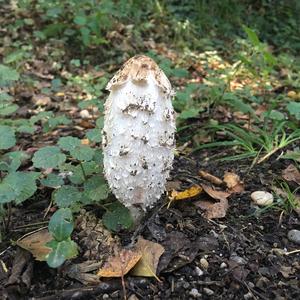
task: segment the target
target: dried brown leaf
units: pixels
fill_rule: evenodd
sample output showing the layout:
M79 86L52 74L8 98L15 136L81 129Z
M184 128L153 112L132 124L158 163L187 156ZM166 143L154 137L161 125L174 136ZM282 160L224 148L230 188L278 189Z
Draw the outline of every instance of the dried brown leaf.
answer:
M230 193L240 193L244 191L244 187L243 183L238 175L232 172L225 172L223 180L226 184L228 188Z
M50 248L45 245L53 239L51 235L47 229L43 229L43 230L36 231L29 235L28 235L20 240L19 240L15 243L22 248L32 253L36 260L40 261L44 261L47 255L51 252L51 248Z
M194 205L195 205L205 211L205 216L209 219L222 218L226 216L226 213L229 206L227 198L230 196L230 193L213 189L213 188L203 184L201 184L202 187L205 192L212 198L220 201L216 203L208 200L201 200L194 203Z
M107 261L102 268L100 268L97 274L100 277L122 277L128 273L137 263L141 258L142 254L139 249L129 250L125 249L121 249L119 253L114 256L109 257Z
M210 201L205 200L201 200L194 203L194 205L195 205L205 211L204 215L205 215L206 218L211 219L224 218L226 215L227 210L229 206L228 204L228 200L226 199L224 199L217 203L214 203Z
M214 199L222 201L227 200L227 199L231 194L231 193L223 191L216 190L209 186L204 184L201 184L201 186L205 192L206 193L211 197Z
M283 178L287 181L292 182L290 181L297 183L299 186L300 184L300 173L297 167L296 167L292 164L290 164L287 168L283 170L282 175Z
M180 189L181 185L181 181L177 180L173 181L168 181L166 184L166 191L171 192L169 191L176 190Z
M163 246L157 243L146 240L142 238L139 238L137 243L136 245L137 249L139 249L142 254L142 256L131 272L132 275L139 276L152 277L156 277L156 272L159 259L164 252L165 251Z
M199 173L199 175L203 178L216 185L220 185L224 182L221 179L209 173L202 170L200 170Z

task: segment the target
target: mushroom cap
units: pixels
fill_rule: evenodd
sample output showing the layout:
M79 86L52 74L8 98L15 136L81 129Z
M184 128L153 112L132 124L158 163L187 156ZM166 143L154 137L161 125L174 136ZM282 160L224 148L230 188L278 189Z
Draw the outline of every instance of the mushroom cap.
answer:
M170 82L164 73L155 62L154 60L147 56L143 55L136 55L123 64L123 65L110 81L108 83L106 87L107 90L111 91L127 82L129 79L136 83L143 82L147 81L150 75L152 75L155 81L159 88L161 88L163 92L170 95L174 94Z

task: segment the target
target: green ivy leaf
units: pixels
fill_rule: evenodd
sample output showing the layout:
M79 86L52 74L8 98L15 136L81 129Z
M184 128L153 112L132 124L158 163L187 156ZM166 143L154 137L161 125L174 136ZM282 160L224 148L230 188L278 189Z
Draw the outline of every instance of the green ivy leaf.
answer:
M54 199L58 206L61 208L71 207L74 203L75 204L81 200L81 194L77 188L73 186L69 186L65 185L66 186L63 186L54 192Z
M3 125L0 125L0 150L3 149L8 149L12 147L16 144L15 132L11 127Z
M85 25L87 23L87 19L86 16L77 15L74 19L74 23L81 26Z
M42 148L35 152L32 160L35 168L54 168L60 165L65 162L66 158L66 156L62 153L61 152L59 148L55 146L49 146Z
M54 113L51 111L43 111L45 112L41 112L36 115L31 117L30 119L30 123L33 125L38 122L40 121L44 121L43 122L50 120L48 119L54 117Z
M133 220L129 210L127 208L117 202L115 203L109 207L110 210L106 212L103 216L103 224L110 230L117 232L123 229L129 229L134 225Z
M0 183L0 204L8 203L14 200L16 197L17 196L15 192L11 186L10 185L3 182L4 180Z
M65 171L69 171L73 174L69 176L69 180L74 184L82 184L85 180L85 176L89 176L95 173L99 173L101 170L100 165L98 165L96 161L91 161L89 162L83 162L79 165L75 166L69 164L64 165L63 167Z
M58 142L59 147L66 151L70 151L81 145L81 142L79 138L75 137L61 137Z
M82 38L82 41L85 46L88 46L90 42L90 40L91 32L89 28L85 27L81 27L79 30L81 34Z
M19 61L23 59L26 53L21 49L19 49L11 53L4 58L4 63L7 64L8 64Z
M87 180L84 184L84 195L93 201L98 201L106 199L108 197L109 189L103 177L98 175L95 175Z
M244 102L235 95L232 93L225 93L223 97L224 101L234 109L234 110L239 111L246 114L246 113L250 113L254 115L255 115L255 113L252 107L248 104Z
M24 162L29 159L29 155L25 152L21 151L14 151L12 152L6 153L6 154L2 156L1 161L6 164L5 165L6 166L5 168L3 163L3 165L0 164L0 170L11 172L13 172L17 170L23 162Z
M297 120L300 120L300 102L296 102L292 101L288 103L287 108L288 112L292 115L294 115Z
M269 114L267 112L266 114L269 118L275 120L280 121L285 119L285 118L284 114L277 110L271 110Z
M36 128L35 126L29 125L21 125L21 126L17 128L17 132L32 134L35 132Z
M86 134L86 136L90 141L94 142L98 142L98 143L102 141L102 134L100 129L95 129L97 128L89 130Z
M6 116L10 115L16 111L19 107L19 106L10 102L6 101L7 102L0 102L0 115L2 116Z
M8 102L13 100L13 97L8 94L7 92L1 91L0 92L0 104L4 102Z
M19 75L17 71L11 68L4 65L0 64L0 87L2 87L8 85L11 81L15 81L19 79Z
M90 161L93 159L94 153L95 150L90 147L86 145L80 145L70 151L71 156L80 161Z
M31 197L35 192L37 190L36 181L40 174L39 172L14 172L8 174L3 180L0 184L0 203L8 202L14 200L18 204ZM8 196L2 194L7 190Z
M66 117L65 115L60 115L62 116L58 116L50 118L49 118L47 123L44 124L43 130L44 132L48 132L52 130L58 126L59 125L67 125L71 123L71 120Z
M103 154L102 150L98 149L95 149L94 158L93 156L93 161L97 163L99 167L103 165Z
M194 118L198 116L199 114L199 109L193 108L189 108L191 109L187 109L181 112L179 117L180 119L184 119L185 121L185 119Z
M62 177L57 174L51 173L50 172L47 177L40 180L41 184L45 186L53 188L57 188L63 185L64 185L64 181Z
M48 247L52 248L52 250L48 255L46 259L47 262L50 267L55 268L56 268L62 265L66 259L70 259L77 256L78 254L78 249L77 244L73 241L69 239L66 240L58 242L56 241L52 241L48 243L47 244Z
M78 107L82 109L87 109L91 107L97 107L99 111L103 111L103 102L96 98L92 98L94 99L86 100L82 101L78 103Z
M96 124L97 128L99 128L101 131L103 129L104 123L104 117L102 116L100 117L96 120Z
M65 240L70 237L74 227L73 224L73 218L72 211L68 208L61 208L55 212L51 218L49 222L48 228L50 233L52 234L56 241L61 241Z
M180 78L183 78L188 77L189 73L186 69L180 68L174 68L172 71L172 76Z

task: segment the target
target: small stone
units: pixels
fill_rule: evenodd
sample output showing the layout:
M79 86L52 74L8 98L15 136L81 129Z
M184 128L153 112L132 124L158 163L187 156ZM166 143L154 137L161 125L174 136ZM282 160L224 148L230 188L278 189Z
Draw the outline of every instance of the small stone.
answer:
M196 266L195 269L195 273L196 271L197 276L199 276L199 277L203 275L204 273L200 268Z
M246 300L251 299L253 298L253 294L250 292L246 293L248 294L244 294L243 298Z
M233 253L230 257L230 259L240 265L246 265L247 263L247 261L243 258L239 256L235 253Z
M223 269L227 267L227 264L224 262L223 262L220 264L220 268Z
M214 291L208 288L203 288L203 291L206 295L211 296L214 294Z
M219 237L218 232L217 234L214 230L210 230L210 233L213 237L218 238Z
M79 114L81 118L86 119L92 118L91 117L91 116L88 110L84 109L85 110L81 110Z
M300 245L300 230L292 229L294 230L290 230L288 233L288 238L290 241Z
M203 269L207 270L209 266L209 265L208 261L204 258L201 258L200 260L200 264Z
M109 299L109 295L107 294L103 294L102 299L104 300Z
M256 283L256 287L257 287L261 289L263 289L270 284L270 283L269 279L263 276L259 278Z
M255 204L257 204L259 206L267 206L272 204L274 199L272 194L268 192L262 191L256 191L251 194L251 198Z
M130 300L139 300L139 298L134 294L133 294L127 299Z
M186 281L183 285L184 290L185 289L188 289L190 286L191 285L187 282Z
M194 298L201 298L201 294L199 292L196 288L193 288L189 293L190 296Z

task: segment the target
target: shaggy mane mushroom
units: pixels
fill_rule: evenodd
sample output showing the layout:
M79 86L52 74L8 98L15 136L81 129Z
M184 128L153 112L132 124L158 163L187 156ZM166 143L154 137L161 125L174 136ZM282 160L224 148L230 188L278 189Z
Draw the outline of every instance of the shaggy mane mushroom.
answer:
M171 85L165 74L151 58L140 54L128 60L108 83L107 88L110 94L105 104L105 113L103 133L104 171L110 187L115 196L130 210L134 218L138 220L146 209L153 206L165 190L165 184L172 166L175 144L175 114L171 100L173 93Z

